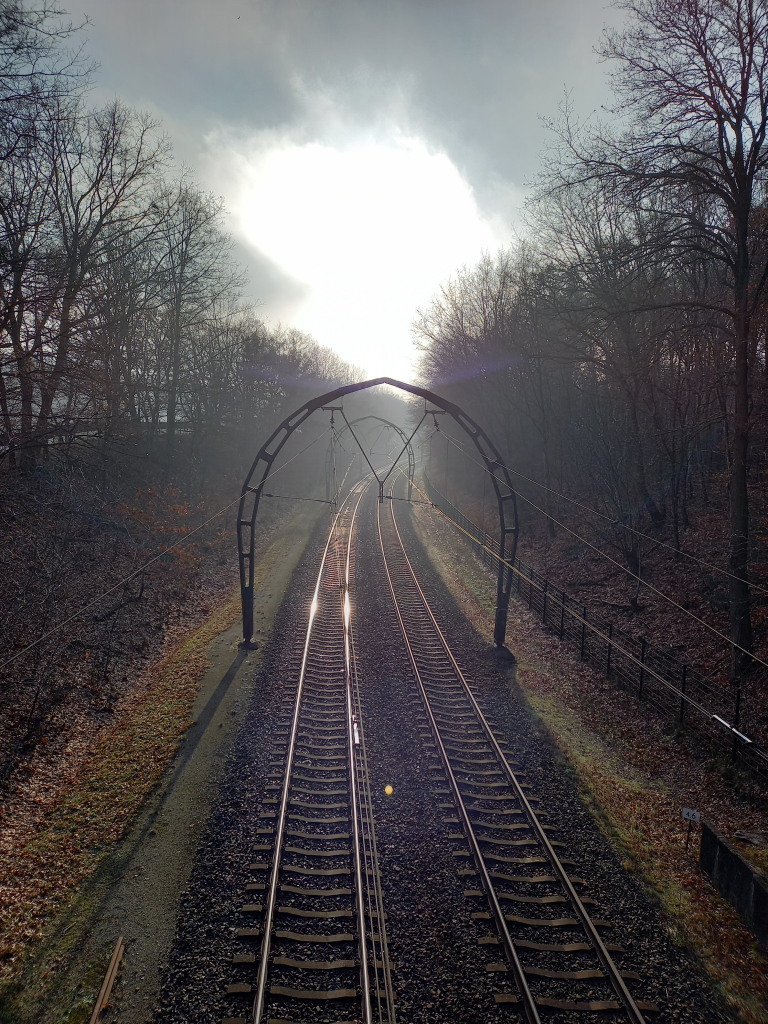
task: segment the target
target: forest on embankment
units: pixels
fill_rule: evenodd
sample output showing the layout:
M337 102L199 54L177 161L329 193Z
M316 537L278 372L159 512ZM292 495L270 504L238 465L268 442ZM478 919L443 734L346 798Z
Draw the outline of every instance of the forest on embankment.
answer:
M458 272L419 313L414 328L423 384L464 407L496 440L519 492L521 554L554 584L710 674L716 685L762 691L766 684L766 478L768 177L768 9L764 2L627 0L625 28L603 38L603 53L614 70L615 110L607 125L575 123L567 108L552 126L552 146L532 194L525 240ZM277 422L309 397L362 375L305 334L263 321L243 301L243 277L224 226L223 205L176 165L161 125L118 102L94 107L89 93L92 71L73 28L48 0L35 5L3 0L0 13L0 501L4 542L0 570L0 760L5 781L30 757L63 742L75 711L97 725L127 690L134 673L191 614L203 611L231 583L234 513L211 518L236 499L250 459ZM431 481L493 533L487 477L446 429L428 441ZM285 493L325 483L320 458L286 470ZM317 440L323 428L307 426L301 445ZM105 592L106 598L81 616L81 608Z
M763 709L768 666L767 632L766 463L768 385L768 5L759 1L712 0L682 4L661 0L627 0L616 5L626 18L618 29L606 31L597 49L611 72L613 95L591 119L580 123L566 104L551 126L551 144L530 197L525 238L460 270L421 311L414 328L426 383L463 406L496 439L520 495L521 553L530 564L605 622L613 621L697 666L714 686L748 692ZM493 534L495 511L487 478L462 440L441 434L431 438L434 485ZM765 733L765 717L749 725Z
M224 226L222 201L199 188L189 172L177 166L161 125L117 101L101 108L89 101L92 68L81 49L80 33L51 2L29 3L0 2L0 514L3 539L0 573L0 781L21 783L77 737L95 732L158 652L231 591L235 580L234 514L216 515L237 497L250 460L277 423L305 399L360 373L298 330L263 323L242 298L243 277ZM323 484L324 454L297 475L290 466L280 480L288 491ZM290 513L284 502L279 511L265 509L265 523ZM318 438L325 426L305 431L304 445Z

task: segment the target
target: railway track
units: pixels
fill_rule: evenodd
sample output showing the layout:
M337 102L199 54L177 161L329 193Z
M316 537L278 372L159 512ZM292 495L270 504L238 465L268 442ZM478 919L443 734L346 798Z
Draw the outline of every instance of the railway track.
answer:
M424 708L424 743L437 754L438 791L446 823L457 827L450 837L456 842L454 855L467 888L464 894L478 906L472 916L484 931L478 942L501 955L486 966L497 1004L509 1006L515 1017L536 1024L545 1010L547 1019L568 1022L596 1016L641 1024L656 1007L632 993L639 976L619 966L625 950L603 936L622 922L607 922L591 916L585 881L570 874L574 865L545 821L546 815L496 733L441 630L409 560L396 517L394 499L378 506L378 533L385 569L403 639Z
M251 1002L249 1015L228 1016L223 1024L294 1024L305 1021L327 1024L394 1024L394 998L387 946L386 923L365 754L365 737L359 709L359 692L352 621L355 519L367 483L356 484L337 512L326 544L310 608L294 692L288 696L277 728L278 744L260 814L263 824L258 831L265 841L257 846L241 914L245 922L235 933L241 949L233 957L233 969L242 979L227 986L230 997Z
M366 485L359 485L340 509L322 556L322 571L308 587L304 568L284 608L238 739L239 745L190 882L157 1017L173 1024L373 1024L428 1024L498 1024L539 1021L566 1024L649 1020L651 993L669 1022L720 1024L731 1018L682 953L668 942L654 906L620 875L567 778L531 729L529 715L455 608L441 606L439 616L463 642L457 658L429 605L402 540L409 541L400 500L360 504ZM529 787L516 757L523 761L553 816ZM608 902L612 912L600 914L590 894ZM458 662L472 665L475 684ZM372 816L376 807L381 860ZM492 700L502 731L488 712Z

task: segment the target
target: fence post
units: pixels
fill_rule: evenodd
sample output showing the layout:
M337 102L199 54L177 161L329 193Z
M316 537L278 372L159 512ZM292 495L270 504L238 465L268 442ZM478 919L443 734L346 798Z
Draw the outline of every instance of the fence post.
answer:
M608 627L608 636L606 662L606 676L610 676L611 663L612 643L613 623L610 623Z
M548 580L544 579L543 596L542 621L546 627L547 621L547 609L548 587Z
M529 585L528 594L528 607L530 611L532 604L533 576L533 570L529 568L528 575L528 581Z
M564 626L565 604L565 592L561 591L560 597L561 607L560 621L559 632L559 639L562 641L564 633Z
M585 656L586 624L587 618L587 611L586 606L582 606L581 642L580 643L580 660L583 661Z
M686 692L687 676L687 671L688 667L686 663L683 663L682 670L681 685L680 687L682 696L680 700L679 717L679 723L682 724L684 718L686 702L684 698Z
M740 724L741 689L741 680L737 679L735 692L734 713L734 728L738 729ZM738 740L734 734L732 749L732 761L736 762L738 751Z
M644 636L641 640L640 666L639 679L638 704L642 702L644 682L644 669L646 649L646 640Z

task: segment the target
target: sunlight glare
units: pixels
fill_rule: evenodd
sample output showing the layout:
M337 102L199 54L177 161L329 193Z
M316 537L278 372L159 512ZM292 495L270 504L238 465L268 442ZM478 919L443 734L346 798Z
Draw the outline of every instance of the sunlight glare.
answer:
M471 188L445 153L430 150L421 139L394 131L386 138L350 140L343 145L275 139L268 135L247 140L209 140L210 157L219 164L223 177L236 177L228 199L235 233L307 288L307 298L292 311L291 322L371 374L411 378L411 327L418 307L427 305L437 290L458 269L504 241L479 210Z

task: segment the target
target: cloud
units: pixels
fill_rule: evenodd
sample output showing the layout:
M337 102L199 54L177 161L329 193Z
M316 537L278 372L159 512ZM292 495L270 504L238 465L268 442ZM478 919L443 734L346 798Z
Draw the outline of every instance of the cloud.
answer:
M411 377L411 325L418 309L459 266L475 262L484 250L494 249L509 239L479 208L472 189L446 154L394 126L380 124L364 133L348 130L331 114L324 138L312 137L304 127L294 133L263 132L244 137L223 130L207 137L207 175L225 185L233 232L240 241L305 289L292 311L291 322L372 374Z
M236 237L234 254L239 266L245 270L246 277L245 294L246 302L252 305L254 314L257 318L266 322L291 324L295 313L308 298L309 288L307 284L296 280L289 275L267 256L240 238Z
M489 174L502 175L520 187L534 172L547 135L538 117L555 113L565 87L573 88L576 109L584 113L606 99L605 76L592 51L604 18L618 19L618 12L606 9L605 0L541 0L536 4L498 0L387 0L216 0L185 0L183 5L146 0L80 0L93 23L91 31L93 55L104 63L103 80L129 102L153 99L169 116L197 136L222 122L257 131L300 125L306 118L306 95L324 95L344 110L347 122L363 126L388 115L406 130L445 150L481 196Z
M582 116L608 98L605 76L593 53L603 19L621 17L601 0L540 0L535 4L512 0L289 0L185 0L184 5L144 0L80 0L92 22L90 50L103 64L95 92L156 112L168 128L180 161L191 167L203 187L224 198L241 251L246 253L259 314L313 331L348 355L361 344L371 349L370 364L396 351L403 366L407 331L416 306L427 303L441 282L478 257L481 247L496 248L516 225L525 182L535 175L548 136L539 116L555 114L565 87L572 87L574 111Z

